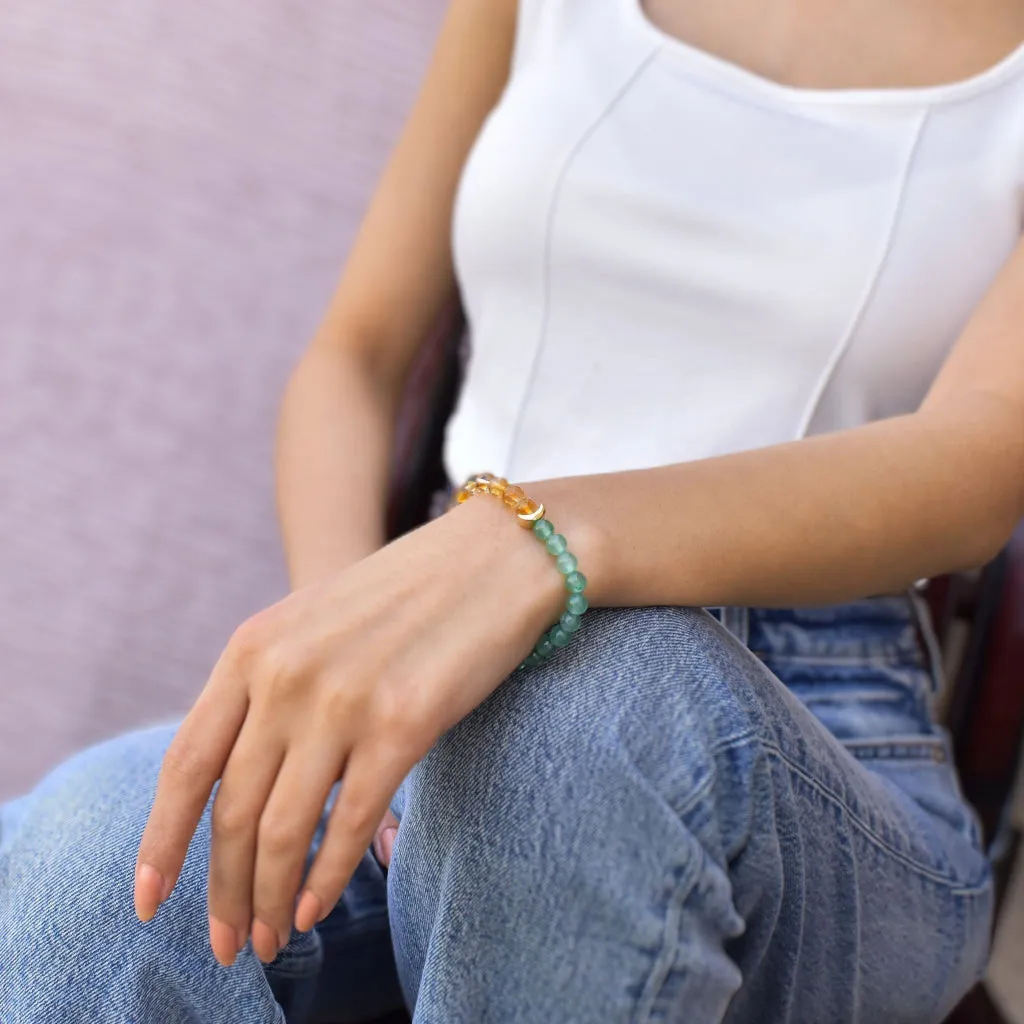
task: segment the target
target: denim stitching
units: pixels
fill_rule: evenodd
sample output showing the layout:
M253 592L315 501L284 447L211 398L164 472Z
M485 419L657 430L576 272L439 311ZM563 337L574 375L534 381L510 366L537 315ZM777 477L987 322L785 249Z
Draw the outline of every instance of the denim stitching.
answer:
M879 850L889 855L902 864L955 894L966 895L980 894L990 888L990 883L965 886L956 879L943 875L930 866L920 863L892 846L880 836L837 794L807 773L774 744L762 743L763 748L767 754L774 755L796 775L846 814L853 825Z
M688 896L692 891L708 859L704 847L696 837L687 830L687 835L691 836L696 853L687 860L690 868L676 886L667 904L661 946L648 975L634 1014L634 1024L642 1024L652 1020L658 998L672 970L672 966L679 943L678 937L683 906Z
M689 801L673 811L680 819L696 805L702 797L707 794L716 780L718 774L716 768L713 763L710 771L703 781L691 792ZM738 749L750 740L757 741L756 733L748 730L733 737L723 738L708 748L708 753L712 759L719 754Z

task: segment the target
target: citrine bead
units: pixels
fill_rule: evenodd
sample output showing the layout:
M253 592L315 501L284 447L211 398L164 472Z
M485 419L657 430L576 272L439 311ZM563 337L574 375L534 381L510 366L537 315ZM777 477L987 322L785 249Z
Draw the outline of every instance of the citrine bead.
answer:
M563 648L568 645L571 639L571 634L559 625L551 629L548 635L549 642L556 648Z
M510 484L506 478L490 473L480 473L470 476L454 496L453 504L465 503L474 494L481 493L496 496L513 512L521 526L532 530L556 561L556 566L564 577L569 595L565 609L558 621L539 638L532 652L518 665L518 669L532 668L541 664L559 649L568 646L574 634L582 628L581 616L589 609L589 601L581 594L588 584L586 578L577 568L577 557L569 552L566 538L555 531L553 524L545 518L545 508L543 504L527 496L522 487Z
M554 556L558 556L564 553L567 549L567 540L562 534L554 534L547 539L546 544L547 551Z
M566 578L566 586L569 591L573 593L581 593L585 588L587 584L587 579L580 571L572 571Z
M567 575L575 570L577 566L577 557L571 553L567 551L559 555L556 560L556 565L558 569L562 574Z
M503 498L504 503L510 508L514 508L519 502L526 497L525 492L522 488L517 485L513 485L506 488Z
M540 541L546 542L549 537L554 533L554 526L548 519L542 519L533 523L533 531Z

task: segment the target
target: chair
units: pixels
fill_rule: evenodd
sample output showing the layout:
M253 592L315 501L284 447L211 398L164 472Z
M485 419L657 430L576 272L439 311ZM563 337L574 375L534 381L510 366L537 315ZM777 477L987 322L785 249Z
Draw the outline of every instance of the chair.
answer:
M953 737L955 758L965 796L978 812L994 872L996 896L996 924L1003 907L1010 877L1020 846L1021 835L1013 820L1013 798L1021 760L1024 723L1024 523L998 557L980 572L960 574L932 582L927 595L945 656L949 693L945 718ZM973 989L949 1019L948 1024L1009 1024L984 984Z
M965 796L979 814L995 875L997 922L1021 838L1012 821L1011 806L1024 740L1024 581L1024 523L1001 554L981 571L950 575L929 581L926 593L943 656L947 685L944 719L952 735L955 757ZM390 536L396 536L426 521L431 495L446 481L440 453L445 424L453 409L462 375L465 321L454 299L435 333L422 348L411 370L399 422L388 518ZM975 987L947 1019L946 1024L1009 1024L983 983Z

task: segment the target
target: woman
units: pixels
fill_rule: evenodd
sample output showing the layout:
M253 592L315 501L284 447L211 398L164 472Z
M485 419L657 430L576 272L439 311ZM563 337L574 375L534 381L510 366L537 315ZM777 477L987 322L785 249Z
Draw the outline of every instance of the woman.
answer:
M608 0L453 0L424 89L375 197L326 319L290 383L281 419L278 493L294 593L239 627L185 723L123 738L81 755L2 813L0 990L5 1021L268 1021L364 1019L399 1003L391 959L416 1022L655 1021L938 1022L985 968L991 908L990 874L931 707L939 670L914 580L987 562L1024 514L1024 5L1016 0L819 4ZM383 503L391 429L406 367L458 281L472 326L473 353L444 453L454 483L487 469L522 487L559 531L514 528L541 511L492 479L416 532L383 546Z

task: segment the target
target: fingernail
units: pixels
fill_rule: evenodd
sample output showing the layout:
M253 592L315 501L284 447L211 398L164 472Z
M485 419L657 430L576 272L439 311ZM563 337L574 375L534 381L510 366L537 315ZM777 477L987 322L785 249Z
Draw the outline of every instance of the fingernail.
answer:
M257 918L252 925L252 946L257 955L263 962L268 963L274 959L283 944L274 929Z
M166 880L153 866L146 864L142 864L137 867L135 885L135 907L138 917L144 922L152 919L160 905L169 895L169 888Z
M298 904L295 917L295 928L301 932L309 931L319 920L321 915L322 905L318 897L311 890L305 890Z
M223 966L229 966L233 964L244 942L238 931L229 925L210 915L209 920L211 947L218 962Z
M386 866L389 866L392 858L393 849L397 834L397 829L393 828L387 828L381 834L381 839L380 843L383 856L382 858Z

